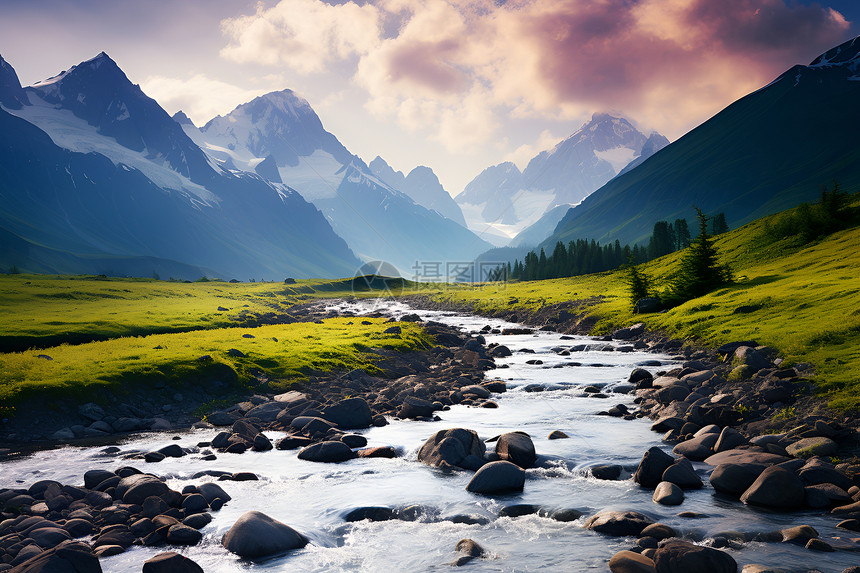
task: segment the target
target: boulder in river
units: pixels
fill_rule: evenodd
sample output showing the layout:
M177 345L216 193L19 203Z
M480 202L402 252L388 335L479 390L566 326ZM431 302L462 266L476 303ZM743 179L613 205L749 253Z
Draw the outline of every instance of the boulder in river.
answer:
M87 544L80 542L65 542L55 547L36 554L32 557L14 567L15 573L69 572L80 573L102 573L98 558Z
M683 489L698 489L703 486L703 482L693 468L691 463L685 458L666 469L662 476L662 481L666 482L670 482L678 486Z
M622 550L614 555L609 561L608 566L611 573L656 573L656 569L652 559L641 554L627 550Z
M418 453L418 460L428 465L439 467L460 467L465 468L472 465L468 463L475 460L482 461L487 447L473 430L459 428L438 431L423 444Z
M268 556L303 547L309 542L307 538L289 526L258 511L251 511L242 515L233 525L223 538L222 543L227 550L244 558L254 559Z
M654 446L649 449L644 455L633 477L635 482L646 488L655 488L662 480L662 476L666 469L675 463L674 458L666 453L658 447Z
M597 513L586 520L583 527L611 536L638 536L641 532L646 527L652 524L654 521L644 514L634 511L621 511L605 510Z
M709 457L713 452L713 448L720 436L715 433L704 433L693 438L677 444L673 449L673 453L695 461L702 461Z
M804 483L795 473L780 466L772 466L765 469L747 490L742 494L741 499L744 503L775 508L793 508L802 506L805 498Z
M366 428L370 427L372 420L372 414L367 403L363 398L357 397L344 399L322 410L322 417L327 420L336 424L339 429L353 429Z
M144 562L143 566L142 573L204 573L204 570L194 561L182 555L172 551L168 551L157 555Z
M671 539L664 542L655 552L653 558L656 569L659 573L688 573L697 572L720 573L737 573L737 563L728 553L715 549L701 546L677 539Z
M468 492L483 494L493 494L506 493L523 490L525 479L525 473L522 468L508 461L501 460L486 464L479 469L466 486Z
M712 472L709 479L712 486L716 491L735 495L739 495L746 491L755 481L764 470L766 466L758 464L740 463L725 463L717 466Z
M652 499L654 502L663 505L680 505L684 499L684 494L682 489L673 483L666 481L664 481L659 483L655 489Z
M495 451L502 460L506 460L514 463L524 469L532 468L536 460L536 454L533 442L529 436L522 432L510 432L502 434L496 442Z
M339 441L324 441L306 447L299 452L298 457L300 459L308 461L328 463L337 463L353 459L355 455L346 443Z

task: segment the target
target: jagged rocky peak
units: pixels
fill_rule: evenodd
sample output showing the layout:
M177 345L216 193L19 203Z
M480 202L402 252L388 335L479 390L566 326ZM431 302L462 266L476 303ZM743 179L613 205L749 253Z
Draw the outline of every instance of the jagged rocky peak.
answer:
M325 130L320 119L308 102L291 90L287 89L265 94L237 107L226 116L217 116L205 124L201 130L208 138L224 146L244 147L258 157L272 155L279 166L297 166L300 157L311 156L317 149L327 152L344 165L352 162L353 156L333 135Z
M172 117L174 121L176 121L180 125L189 125L194 127L193 121L181 110L177 111Z
M809 66L824 66L847 65L855 69L860 65L860 35L837 46L820 55L811 62Z
M12 66L0 55L0 105L10 109L19 109L24 105L29 105L29 100L26 93L22 87L16 72Z

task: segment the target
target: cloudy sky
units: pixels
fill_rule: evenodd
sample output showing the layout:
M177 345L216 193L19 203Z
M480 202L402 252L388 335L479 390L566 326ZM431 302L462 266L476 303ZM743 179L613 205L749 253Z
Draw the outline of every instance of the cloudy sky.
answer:
M24 85L36 82L104 51L171 114L181 108L199 125L267 91L291 88L307 98L331 133L368 162L378 154L404 173L421 164L434 168L448 191L455 195L483 168L509 159L519 164L573 132L596 111L623 114L645 131L656 130L673 140L738 98L766 84L792 65L809 63L818 54L860 33L860 3L856 0L506 0L184 0L3 0L0 4L0 54L15 67Z

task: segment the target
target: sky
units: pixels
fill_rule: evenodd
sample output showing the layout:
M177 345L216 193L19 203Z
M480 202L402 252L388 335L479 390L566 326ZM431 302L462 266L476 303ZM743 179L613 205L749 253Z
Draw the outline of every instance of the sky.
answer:
M432 168L453 196L487 166L512 160L522 168L532 156L566 138L598 111L624 115L647 134L654 129L673 141L735 100L768 83L793 65L809 63L820 53L860 34L860 0L849 0L361 0L0 0L0 54L15 68L24 86L35 83L105 51L147 93L171 114L181 109L199 126L266 92L289 88L306 97L328 130L368 163L378 154L404 174L421 164Z

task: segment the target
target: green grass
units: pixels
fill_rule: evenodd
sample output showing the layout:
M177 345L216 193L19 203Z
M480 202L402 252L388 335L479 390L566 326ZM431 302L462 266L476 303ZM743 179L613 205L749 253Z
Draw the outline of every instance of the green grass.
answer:
M728 341L752 339L778 349L787 363L810 362L816 367L816 385L834 407L840 409L860 409L860 226L840 231L807 245L801 245L795 237L774 243L767 239L765 230L769 217L754 222L717 238L715 243L723 262L727 262L735 273L736 283L680 305L664 313L636 315L632 313L622 271L569 278L452 289L436 294L435 298L471 305L477 310L487 312L497 309L534 309L545 304L573 301L576 308L592 320L594 334L605 334L615 328L639 321L678 338L693 338L704 344L715 346ZM653 287L666 290L678 269L681 253L674 253L642 266ZM734 313L741 306L760 307L752 313ZM855 195L854 207L860 203Z
M256 328L226 328L122 338L76 345L65 344L44 350L0 354L0 403L8 408L26 397L42 394L53 397L87 393L99 387L118 387L124 385L142 385L161 381L176 386L189 379L231 373L240 380L248 378L257 371L265 372L272 380L269 386L275 390L287 388L293 381L306 379L310 374L362 368L374 371L379 358L371 349L406 351L428 347L432 342L420 326L410 323L397 323L403 329L400 335L383 333L388 326L383 319L362 319L335 318L324 320L321 324L310 322L261 326ZM239 349L245 356L239 357L228 354L229 349ZM211 360L198 360L203 355L211 356ZM53 359L39 358L40 353Z
M232 283L215 281L190 283L159 281L150 279L107 278L91 276L0 275L0 351L21 350L38 347L52 347L64 342L77 343L131 336L255 325L289 320L291 306L317 299L350 296L378 296L381 291L353 287L353 281L303 280L291 285L279 283ZM411 292L419 286L405 281L398 289Z

